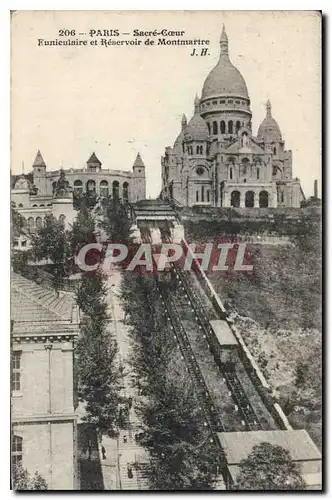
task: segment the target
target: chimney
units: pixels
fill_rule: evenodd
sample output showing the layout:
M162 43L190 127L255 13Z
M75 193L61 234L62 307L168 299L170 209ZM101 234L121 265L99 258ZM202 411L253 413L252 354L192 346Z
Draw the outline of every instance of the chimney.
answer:
M316 178L314 181L314 196L317 200L318 196L318 181Z

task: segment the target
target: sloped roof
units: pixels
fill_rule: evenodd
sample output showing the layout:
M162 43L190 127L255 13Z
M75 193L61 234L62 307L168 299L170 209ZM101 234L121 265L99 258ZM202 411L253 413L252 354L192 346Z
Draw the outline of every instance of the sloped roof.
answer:
M264 151L260 146L256 144L254 140L251 137L250 142L250 146L247 148L251 150L246 153L251 154L261 154L261 155L265 154ZM236 141L231 144L226 150L227 153L236 154L240 152L241 154L241 149L243 149L241 145L237 139Z
M221 345L238 345L238 343L231 329L226 321L220 320L212 320L211 319L210 324L218 340Z
M102 164L96 155L94 151L88 160L87 163L87 164L92 163L99 163L100 165Z
M42 166L46 167L46 165L42 156L40 152L40 150L38 150L36 157L34 161L33 166Z
M250 454L254 446L264 442L268 442L273 445L278 445L289 451L291 456L294 461L321 460L321 454L317 447L310 437L306 430L302 429L298 430L289 430L259 431L236 432L218 433L221 445L226 454L227 462L230 465L238 465L242 459L246 459Z
M136 158L134 162L133 167L145 167L145 165L143 161L139 152L138 151Z
M15 323L44 322L71 322L73 319L73 309L77 308L74 298L70 294L60 293L58 294L54 291L43 287L27 279L20 275L13 273L11 279L11 318Z

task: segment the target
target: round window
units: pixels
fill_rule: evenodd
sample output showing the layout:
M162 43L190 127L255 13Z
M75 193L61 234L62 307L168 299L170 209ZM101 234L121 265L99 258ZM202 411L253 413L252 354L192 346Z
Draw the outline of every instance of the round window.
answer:
M199 176L204 174L204 168L202 167L197 167L196 170L196 174L199 175Z

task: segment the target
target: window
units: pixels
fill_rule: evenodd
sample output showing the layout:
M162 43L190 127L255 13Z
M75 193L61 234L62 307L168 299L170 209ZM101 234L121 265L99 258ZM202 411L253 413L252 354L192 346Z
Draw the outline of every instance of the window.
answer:
M228 100L229 105L230 104L233 104L233 100Z
M276 155L276 147L274 147L273 150L273 154Z
M225 134L226 132L226 126L225 121L222 120L220 124L220 126L221 134Z
M27 244L26 240L24 240L21 242L21 246L24 247L26 247L26 242Z
M241 128L241 124L240 121L237 121L236 124L236 132L239 132L237 131Z
M19 207L22 208L23 206L22 202L21 204L20 202Z
M229 134L233 134L233 121L229 121L228 124L228 132Z
M218 125L216 121L214 121L213 124L213 134L216 135L218 134Z
M275 166L273 166L273 171L272 172L274 177L277 173L277 167Z
M207 194L207 202L210 202L210 192L208 189Z
M15 239L13 243L14 247L18 247L18 241L16 240Z
M201 186L201 201L204 202L204 186Z
M224 100L220 100L220 104L225 104L226 101L223 99Z
M106 180L102 180L100 184L100 196L106 198L108 197L109 193L108 182Z
M281 192L281 201L283 204L284 200L284 192Z
M77 195L83 192L83 185L82 181L78 179L74 181L74 194Z
M114 181L112 185L112 189L113 199L118 200L119 198L119 183L118 181Z
M37 229L41 229L42 227L42 219L41 217L37 217L36 220L36 225Z
M200 147L198 146L196 146L196 154L200 154Z
M261 168L257 167L257 179L261 178L260 177L260 169Z
M23 439L22 437L13 434L12 439L12 448L11 453L12 461L12 465L14 465L18 464L22 462Z
M204 174L204 168L202 167L197 167L196 170L196 174L200 176Z
M210 123L207 123L207 124L209 135L211 134L211 130Z
M15 391L20 391L21 387L21 351L13 351L12 358L12 390Z
M212 100L212 104L215 105L218 103L215 99L213 102Z
M229 175L231 181L233 178L233 169L231 166L229 170Z
M124 203L128 203L129 201L129 186L128 182L124 182L123 185L123 199Z
M196 202L200 201L199 200L199 193L200 192L196 191Z

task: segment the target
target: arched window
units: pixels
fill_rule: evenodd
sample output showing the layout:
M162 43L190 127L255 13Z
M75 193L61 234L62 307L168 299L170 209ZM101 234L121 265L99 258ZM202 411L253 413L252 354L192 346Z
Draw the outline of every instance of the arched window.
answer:
M281 201L283 204L284 200L284 193L282 190L281 195Z
M232 120L228 122L228 132L229 134L233 134L233 122Z
M74 193L77 195L83 192L83 185L82 181L78 179L74 181Z
M257 179L261 178L260 177L260 169L261 168L257 167Z
M220 206L223 206L223 183L221 183L220 186Z
M208 131L209 135L211 135L211 128L210 123L207 123Z
M37 217L36 220L36 227L37 229L41 229L42 227L42 219L41 217Z
M245 195L245 207L252 208L250 207L254 207L254 196L255 196L253 191L247 191Z
M202 184L201 189L201 201L204 202L204 187Z
M207 202L210 202L210 190L207 190Z
M92 194L96 192L96 184L94 180L88 180L86 184L86 190L88 194Z
M31 232L33 232L35 228L34 221L33 217L29 217L28 220L28 230Z
M37 207L37 204L33 204L32 206L33 208Z
M56 188L57 183L55 180L52 184L52 194L54 195Z
M225 134L226 132L226 125L224 120L223 119L220 123L220 128L221 134Z
M231 165L229 168L229 177L231 181L233 178L233 168Z
M124 203L128 203L129 201L129 186L128 182L124 182L123 185L123 199Z
M109 193L109 189L108 182L106 180L102 180L100 183L100 196L105 198L108 197Z
M66 217L64 214L61 214L59 217L59 222L63 225L65 225Z
M236 132L239 132L237 131L241 128L241 124L240 121L236 121Z
M13 434L12 439L12 447L11 451L12 465L17 465L21 463L22 462L23 448L23 438L19 436Z
M199 192L197 189L196 194L196 202L200 201L199 200Z
M19 206L19 208L23 208L23 204L21 203L17 206Z
M44 204L40 204L40 207L44 207L45 205Z
M246 175L248 171L249 163L250 163L248 158L243 158L242 163L242 172L245 176Z
M240 205L240 196L241 196L239 191L233 191L231 194L231 206L234 207L239 207Z
M269 196L268 192L264 191L261 191L259 195L259 206L262 208L264 208L268 207L269 201Z
M196 146L196 153L197 155L200 154L200 146Z
M119 183L118 181L114 181L112 185L112 189L113 199L119 199Z
M218 134L218 125L216 121L213 121L213 134L216 135Z

